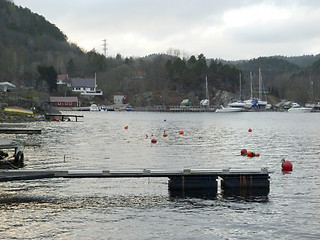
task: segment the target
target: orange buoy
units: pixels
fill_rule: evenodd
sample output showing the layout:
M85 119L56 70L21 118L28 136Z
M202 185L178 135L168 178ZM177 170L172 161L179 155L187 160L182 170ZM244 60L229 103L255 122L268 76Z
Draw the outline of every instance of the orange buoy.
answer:
M152 139L151 142L152 143L157 143L157 140L156 139Z
M179 134L182 135L184 134L184 131L180 130Z
M252 132L252 129L250 128L249 127L248 132Z
M247 154L247 150L246 149L242 149L241 151L241 155L244 156L248 155Z
M168 136L164 131L163 136L163 137L167 137Z
M261 155L259 153L251 151L248 151L247 154L248 157L258 157Z
M282 161L282 170L285 171L292 171L293 168L293 164L291 162L284 159Z
M128 129L128 126L123 127L126 129Z
M255 154L251 151L247 151L247 156L249 157L253 157L254 155Z

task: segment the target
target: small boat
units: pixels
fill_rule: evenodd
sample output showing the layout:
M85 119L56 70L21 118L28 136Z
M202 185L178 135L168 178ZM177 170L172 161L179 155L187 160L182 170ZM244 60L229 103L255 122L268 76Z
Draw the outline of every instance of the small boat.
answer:
M10 107L6 107L4 110L4 112L17 113L31 115L33 115L33 111L29 109L19 107L11 106Z
M217 111L214 112L219 113L225 113L238 112L242 112L243 109L239 107L229 107L231 106L225 107L221 106L221 108L215 110Z
M90 107L90 111L99 111L99 109L97 105L96 104L92 104Z
M245 102L240 100L233 100L229 102L228 107L233 108L244 108L245 106Z
M312 110L313 109L309 107L305 107L301 106L297 103L293 102L292 105L292 107L288 109L288 112L300 113L311 112Z

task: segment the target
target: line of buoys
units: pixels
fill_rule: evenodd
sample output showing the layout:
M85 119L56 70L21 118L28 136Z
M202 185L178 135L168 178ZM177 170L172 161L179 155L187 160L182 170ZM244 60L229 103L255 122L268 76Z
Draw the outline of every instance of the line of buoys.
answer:
M245 150L247 149L243 149L241 150L241 154L242 156L255 157L259 157L260 155L261 154L256 152L250 151Z
M258 157L261 155L259 153L251 151L248 151L247 154L248 157Z

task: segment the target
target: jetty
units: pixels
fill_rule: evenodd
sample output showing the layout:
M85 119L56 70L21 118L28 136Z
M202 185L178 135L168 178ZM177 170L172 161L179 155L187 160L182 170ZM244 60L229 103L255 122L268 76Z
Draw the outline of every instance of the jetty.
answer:
M46 114L45 117L48 120L56 120L58 119L60 121L71 121L72 118L75 119L76 122L78 122L78 118L82 118L84 117L83 115L71 114Z
M26 128L28 127L24 124L8 124L4 123L0 124L0 134L29 134L27 135L34 134L41 134L41 129Z
M0 128L0 133L3 134L30 134L28 135L33 134L41 134L41 129L35 129L19 128Z
M86 170L76 169L67 170L59 169L20 170L0 170L0 182L20 180L31 180L49 178L144 178L155 178L164 177L169 178L168 187L170 191L175 191L182 192L190 190L206 189L210 189L211 192L217 191L218 186L217 181L218 177L221 181L221 188L226 191L231 190L241 191L246 190L252 191L257 190L265 194L269 194L269 188L270 184L269 177L270 173L267 168L255 169L234 169L228 168L226 169L180 169L176 170L172 169L114 169L90 169Z

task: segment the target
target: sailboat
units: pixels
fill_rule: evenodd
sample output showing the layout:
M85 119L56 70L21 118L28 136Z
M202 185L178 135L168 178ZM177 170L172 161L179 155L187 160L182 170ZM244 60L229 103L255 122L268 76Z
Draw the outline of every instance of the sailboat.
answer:
M262 100L262 93L264 92L263 87L263 81L260 67L259 70L259 95L258 99L253 98L252 91L253 93L252 82L252 72L250 72L250 80L251 92L250 99L244 101L245 103L245 108L250 108L254 107L261 108L265 108L269 107L270 104L265 100Z
M206 82L206 99L201 100L200 102L200 106L207 107L209 107L210 103L209 99L209 95L208 84L207 75L205 80Z
M240 92L239 99L237 100L234 99L229 102L228 107L244 108L245 106L245 102L241 100L242 96L241 95L241 73L239 73L239 79L240 85L239 83L240 88Z
M266 100L264 102L262 99L263 85L262 80L263 82L262 77L261 70L259 67L259 92L258 107L261 108L265 108L267 104L268 104Z

